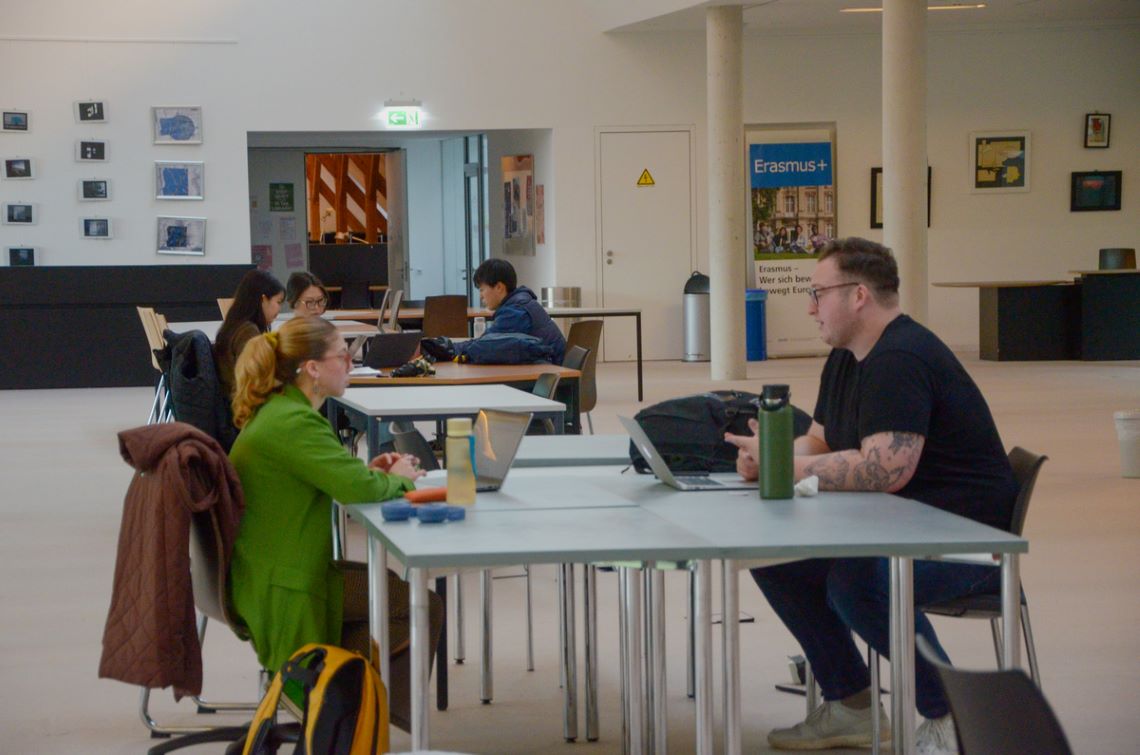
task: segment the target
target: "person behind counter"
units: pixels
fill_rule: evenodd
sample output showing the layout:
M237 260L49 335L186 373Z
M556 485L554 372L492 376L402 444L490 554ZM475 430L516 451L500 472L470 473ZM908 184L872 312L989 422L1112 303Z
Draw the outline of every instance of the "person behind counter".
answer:
M285 299L296 316L319 316L324 314L328 305L329 297L327 289L318 277L307 271L293 272L287 281Z
M235 383L234 375L235 365L242 350L250 339L269 330L280 311L285 295L284 287L272 274L259 270L251 270L242 278L235 292L233 301L215 338L214 345L215 364L223 392L228 401L233 396Z
M367 567L364 563L332 561L332 499L346 505L394 498L414 487L413 480L423 475L415 456L388 453L365 463L343 447L319 409L327 397L342 395L347 387L350 364L347 347L333 325L319 317L297 317L285 323L278 330L251 338L237 361L234 421L241 430L229 455L242 483L246 506L234 548L229 582L233 608L248 629L263 668L278 670L296 649L307 643L336 644L369 656ZM392 721L407 730L410 707L410 652L409 592L407 584L388 571L391 674L389 701ZM444 611L441 599L432 592L428 611L433 653L440 635Z

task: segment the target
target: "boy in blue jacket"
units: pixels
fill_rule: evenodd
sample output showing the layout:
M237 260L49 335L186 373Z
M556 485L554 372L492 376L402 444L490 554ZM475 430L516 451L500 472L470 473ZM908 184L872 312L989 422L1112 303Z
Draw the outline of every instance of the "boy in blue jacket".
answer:
M484 333L520 333L536 337L551 348L551 362L561 365L566 345L564 336L528 287L517 285L517 275L512 265L504 259L487 259L476 270L472 279L479 290L483 305L495 313Z

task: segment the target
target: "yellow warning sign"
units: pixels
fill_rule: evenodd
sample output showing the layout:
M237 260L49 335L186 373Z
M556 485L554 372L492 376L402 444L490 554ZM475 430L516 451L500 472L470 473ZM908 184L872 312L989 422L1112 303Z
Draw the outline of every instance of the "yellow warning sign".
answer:
M637 186L652 186L656 184L648 169L644 169L637 181Z

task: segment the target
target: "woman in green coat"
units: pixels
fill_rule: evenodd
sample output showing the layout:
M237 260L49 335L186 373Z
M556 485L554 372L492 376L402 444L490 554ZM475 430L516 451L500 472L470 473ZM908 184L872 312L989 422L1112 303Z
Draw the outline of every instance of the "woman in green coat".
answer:
M277 330L251 339L237 362L233 420L241 430L229 455L242 482L246 507L232 555L230 589L233 608L248 628L261 664L274 672L302 645L313 642L341 645L368 655L367 573L363 564L332 561L332 499L344 504L378 501L396 497L413 488L413 480L423 475L414 456L384 453L366 464L346 450L319 409L327 397L343 395L351 365L347 345L332 324L320 318L294 318ZM389 571L392 688L388 690L393 718L400 725L408 697L406 681L408 596L406 584ZM443 615L442 601L433 594L430 614L432 635L437 642Z

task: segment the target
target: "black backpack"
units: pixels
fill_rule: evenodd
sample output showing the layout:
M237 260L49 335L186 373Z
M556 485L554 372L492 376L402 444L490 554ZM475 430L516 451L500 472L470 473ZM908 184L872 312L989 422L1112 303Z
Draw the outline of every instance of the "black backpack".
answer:
M634 416L672 472L730 472L736 469L737 448L723 440L725 432L744 435L752 434L747 420L756 418L759 407L759 395L740 391L714 391L668 400L645 408ZM812 421L810 416L794 406L793 435L798 437L807 433ZM650 473L648 464L631 441L630 456L634 467L638 473Z

